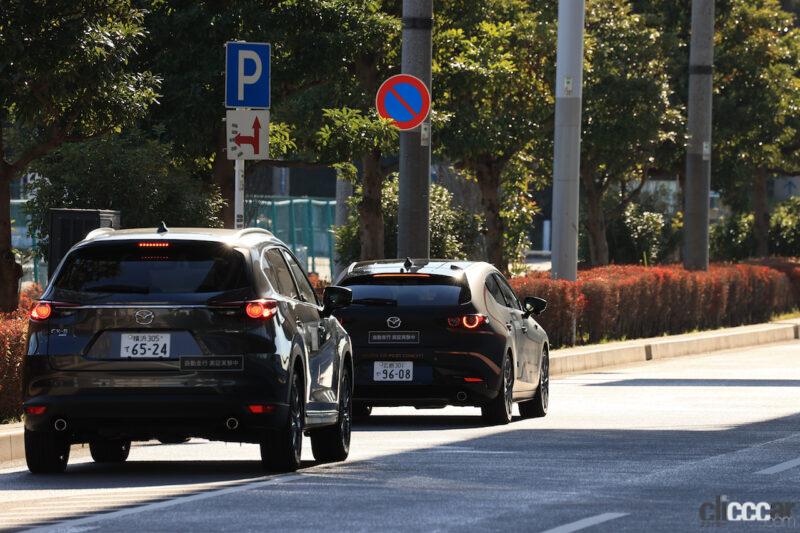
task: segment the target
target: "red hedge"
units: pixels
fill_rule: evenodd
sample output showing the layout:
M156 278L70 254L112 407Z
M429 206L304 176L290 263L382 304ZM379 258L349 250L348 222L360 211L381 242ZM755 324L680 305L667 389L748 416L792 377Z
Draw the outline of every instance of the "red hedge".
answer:
M548 310L540 317L554 347L595 342L605 340L648 337L688 332L697 329L709 329L768 321L774 314L791 310L800 304L800 264L784 260L780 268L757 265L712 265L708 272L691 272L677 266L655 267L627 266L610 266L581 271L577 282L549 279L549 273L538 272L510 280L519 297L539 296L548 300ZM575 323L576 339L571 337Z
M25 337L27 332L28 314L33 300L41 291L37 288L22 293L18 309L14 313L0 314L0 421L20 415L22 403L22 378L23 360L26 350Z

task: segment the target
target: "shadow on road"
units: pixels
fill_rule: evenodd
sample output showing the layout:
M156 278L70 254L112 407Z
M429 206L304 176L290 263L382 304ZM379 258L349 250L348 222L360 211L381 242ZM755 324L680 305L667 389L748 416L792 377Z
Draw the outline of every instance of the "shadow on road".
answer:
M786 379L788 380L774 379L676 379L639 378L623 380L587 384L587 386L594 387L606 387L629 386L634 387L655 386L659 387L666 386L674 386L689 387L693 386L702 387L800 387L800 380Z

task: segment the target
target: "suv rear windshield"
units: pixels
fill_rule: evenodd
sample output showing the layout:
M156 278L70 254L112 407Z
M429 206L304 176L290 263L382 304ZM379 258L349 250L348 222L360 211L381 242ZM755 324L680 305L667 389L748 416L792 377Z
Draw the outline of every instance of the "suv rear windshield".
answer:
M470 291L460 280L444 276L418 277L407 277L397 276L383 277L368 276L346 279L341 284L352 290L353 304L357 305L418 306L453 306L468 302L471 298Z
M55 290L83 294L115 294L134 295L197 294L218 293L248 287L248 281L245 261L242 253L221 243L197 242L177 242L161 241L159 246L141 246L139 241L85 247L70 254L54 284Z

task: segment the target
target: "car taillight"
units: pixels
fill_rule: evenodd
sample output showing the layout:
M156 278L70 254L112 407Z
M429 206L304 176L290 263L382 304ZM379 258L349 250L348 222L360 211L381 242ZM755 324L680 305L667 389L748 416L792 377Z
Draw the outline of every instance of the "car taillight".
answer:
M448 318L448 325L452 328L462 328L470 330L476 329L483 324L488 323L488 319L486 316L478 314L471 314L458 317L454 317Z
M33 307L30 312L30 319L37 321L43 321L48 319L52 314L52 306L47 302L37 302Z
M272 300L258 300L247 302L245 306L245 313L249 318L258 319L271 319L277 312L277 302Z
M166 248L170 246L170 242L157 241L159 242L139 242L138 245L139 248Z
M25 415L41 415L45 413L48 407L45 406L28 406L24 408Z

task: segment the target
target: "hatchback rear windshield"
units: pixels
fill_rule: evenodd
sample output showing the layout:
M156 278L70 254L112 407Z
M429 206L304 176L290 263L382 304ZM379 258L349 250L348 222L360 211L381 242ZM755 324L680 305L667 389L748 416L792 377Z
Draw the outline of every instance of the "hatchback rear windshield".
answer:
M197 242L173 242L161 241L159 246L149 243L132 242L115 244L106 244L82 248L69 255L54 285L55 289L77 293L146 295L218 293L248 287L246 266L243 254L221 243Z
M462 285L461 281L453 278L439 276L435 277L360 277L342 281L342 285L352 290L353 303L357 305L418 306L453 306L468 302L470 298L470 293L468 288Z

